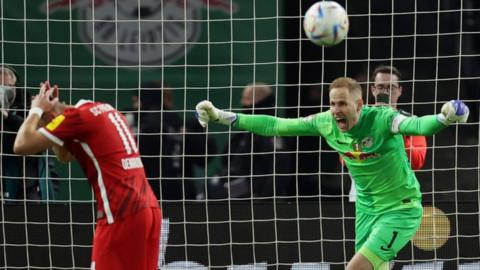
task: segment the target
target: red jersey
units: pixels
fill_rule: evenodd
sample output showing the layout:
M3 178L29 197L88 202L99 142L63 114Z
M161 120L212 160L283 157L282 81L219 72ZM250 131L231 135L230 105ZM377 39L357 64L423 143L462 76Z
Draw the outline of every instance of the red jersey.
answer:
M424 166L426 155L427 145L425 136L403 136L404 144L407 155L410 161L411 167L415 170L420 169Z
M147 207L159 207L158 201L146 179L144 168L134 139L128 127L124 116L109 104L80 100L74 107L65 109L64 113L55 118L44 128L40 128L39 131L54 142L66 148L78 161L92 186L97 203L97 212L105 215L109 224L128 215L133 214Z

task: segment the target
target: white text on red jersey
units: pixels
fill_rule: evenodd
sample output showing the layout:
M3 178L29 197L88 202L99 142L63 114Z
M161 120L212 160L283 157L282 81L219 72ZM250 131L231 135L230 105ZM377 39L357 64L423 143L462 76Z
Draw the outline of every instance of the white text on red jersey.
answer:
M100 104L96 106L90 108L90 112L95 116L97 116L105 112L107 112L115 110L110 104Z

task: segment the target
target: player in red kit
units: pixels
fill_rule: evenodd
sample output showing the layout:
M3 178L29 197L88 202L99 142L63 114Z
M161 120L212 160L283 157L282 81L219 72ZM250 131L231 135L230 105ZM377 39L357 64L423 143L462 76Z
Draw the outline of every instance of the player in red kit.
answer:
M72 106L58 101L58 87L50 87L49 82L41 83L39 94L33 99L29 115L18 131L14 146L15 153L25 155L35 154L51 147L61 161L71 161L75 159L79 162L91 185L97 202L97 223L93 243L91 269L101 270L105 269L152 270L157 268L160 241L161 213L158 202L146 179L142 162L134 139L126 123L125 117L109 104L83 100ZM49 123L38 129L42 117Z

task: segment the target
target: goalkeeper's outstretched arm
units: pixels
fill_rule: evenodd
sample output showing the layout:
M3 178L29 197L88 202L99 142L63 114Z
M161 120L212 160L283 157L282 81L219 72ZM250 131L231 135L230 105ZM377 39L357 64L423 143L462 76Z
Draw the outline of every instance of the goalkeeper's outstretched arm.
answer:
M405 135L419 135L430 136L436 134L449 125L455 123L464 123L467 121L469 114L469 109L461 100L451 100L443 105L440 113L436 115L428 115L420 117L408 117L400 115L397 116L392 125L392 131L395 133L399 133Z
M205 128L209 122L213 122L228 125L232 125L240 129L249 131L262 136L282 136L321 135L315 125L315 121L307 121L303 118L299 118L289 119L276 117L268 115L250 115L238 113L238 114L231 112L218 109L209 101L202 101L196 105L196 116L200 124Z

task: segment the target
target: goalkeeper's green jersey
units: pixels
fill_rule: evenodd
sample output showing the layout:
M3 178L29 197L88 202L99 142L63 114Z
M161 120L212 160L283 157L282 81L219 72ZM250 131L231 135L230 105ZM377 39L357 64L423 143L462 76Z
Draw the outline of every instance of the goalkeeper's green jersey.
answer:
M253 115L237 114L237 120L233 125L238 128L248 130L261 135L272 136L310 136L319 135L325 138L326 142L341 155L356 185L357 195L356 207L358 211L371 214L378 214L402 208L421 206L421 194L418 181L410 167L404 147L403 139L401 133L407 135L430 135L439 131L444 127L433 115L419 118L415 117L406 117L397 111L385 106L363 106L357 125L347 132L340 132L330 110L303 118L289 119L279 118L263 115Z

